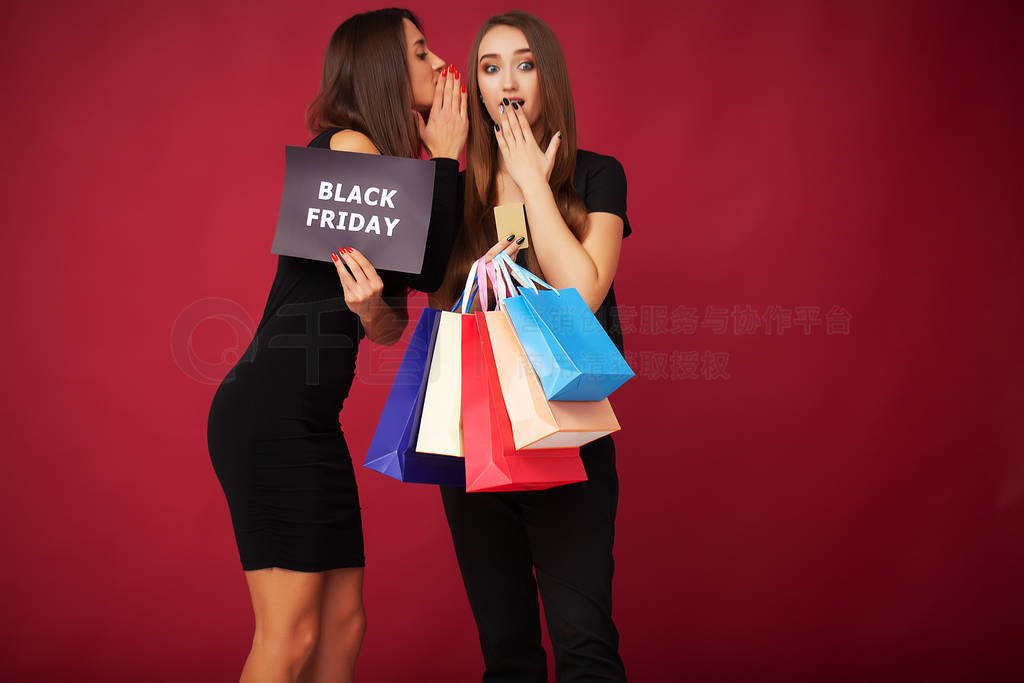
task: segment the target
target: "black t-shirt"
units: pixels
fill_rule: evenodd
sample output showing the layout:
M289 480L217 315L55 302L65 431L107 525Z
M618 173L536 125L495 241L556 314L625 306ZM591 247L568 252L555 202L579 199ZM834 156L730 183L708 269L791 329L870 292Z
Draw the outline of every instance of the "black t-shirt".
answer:
M573 185L583 200L588 212L609 212L623 219L623 239L631 234L631 228L626 213L626 179L623 167L615 158L580 149L577 153L577 161ZM602 325L620 352L624 354L623 339L614 291L614 282L599 308L594 315ZM521 265L526 266L525 252L520 251L516 261Z

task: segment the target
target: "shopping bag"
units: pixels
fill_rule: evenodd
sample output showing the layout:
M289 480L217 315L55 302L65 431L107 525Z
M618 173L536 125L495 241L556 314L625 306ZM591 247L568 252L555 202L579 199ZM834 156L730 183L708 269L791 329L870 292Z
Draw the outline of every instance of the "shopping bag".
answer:
M404 482L452 485L465 485L464 463L463 458L417 452L415 448L432 353L435 344L440 311L424 307L418 321L388 396L363 466Z
M431 356L418 433L416 439L416 451L420 453L431 453L463 458L461 399L461 326L459 308L465 314L475 297L477 290L470 291L470 287L474 285L477 263L473 262L467 282L467 286L451 311L440 312L436 339Z
M517 264L503 252L494 259L523 285L517 288L519 295L510 297L505 301L505 308L516 334L540 381L548 400L577 401L596 401L604 399L634 375L620 352L575 288L556 289ZM550 291L538 291L537 283Z
M620 426L607 398L600 401L548 401L538 378L516 337L505 310L484 313L504 403L509 416L516 449L578 447L619 430Z
M461 371L461 328L460 313L441 311L439 317L437 335L432 354L415 450L421 453L432 453L462 458Z
M577 448L544 449L516 452L510 421L502 397L484 313L462 315L462 401L466 491L507 491L544 489L586 480L586 474Z

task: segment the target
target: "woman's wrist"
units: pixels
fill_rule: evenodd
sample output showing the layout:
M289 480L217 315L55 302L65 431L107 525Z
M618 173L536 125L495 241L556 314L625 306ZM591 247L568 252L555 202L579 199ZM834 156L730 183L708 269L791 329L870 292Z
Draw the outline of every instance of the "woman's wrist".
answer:
M396 337L395 332L400 334L398 314L379 296L359 317L367 336L375 343L389 345L395 341Z
M461 149L454 150L450 149L442 149L435 153L429 151L431 159L448 159L457 161L461 152Z
M388 306L381 296L378 295L374 298L364 302L356 313L365 327L374 325L385 311Z
M553 196L550 185L546 179L541 176L528 179L523 183L518 185L526 202L533 200L548 198Z

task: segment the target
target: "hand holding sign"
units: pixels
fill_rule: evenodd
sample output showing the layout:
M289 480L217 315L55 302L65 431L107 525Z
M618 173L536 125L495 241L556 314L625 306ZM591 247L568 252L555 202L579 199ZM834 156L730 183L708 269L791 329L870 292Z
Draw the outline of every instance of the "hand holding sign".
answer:
M418 113L415 114L421 140L431 157L442 157L458 159L467 139L468 129L467 103L465 95L465 86L461 84L459 71L449 65L442 72L436 84L432 106L426 124Z
M383 290L383 283L376 270L360 252L352 248L345 247L338 250L340 257L332 251L331 255L343 288L346 307L362 319L370 318L376 307L385 305L381 297Z

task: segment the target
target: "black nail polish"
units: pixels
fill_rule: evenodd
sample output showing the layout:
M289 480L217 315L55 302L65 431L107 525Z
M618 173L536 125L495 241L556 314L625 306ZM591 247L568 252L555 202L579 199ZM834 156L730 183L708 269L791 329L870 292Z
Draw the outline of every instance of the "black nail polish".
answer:
M522 245L525 240L525 235L524 237L520 237L516 242L517 245Z
M500 133L500 126L496 123L495 122L494 127L495 131L499 131Z
M508 242L512 242L515 237L515 233L511 234L506 238Z
M513 109L518 110L519 108L519 106L517 102L513 102L512 105Z
M507 106L510 104L510 100L507 98L503 98L502 103Z
M558 131L557 136L560 140L562 137L562 133Z

